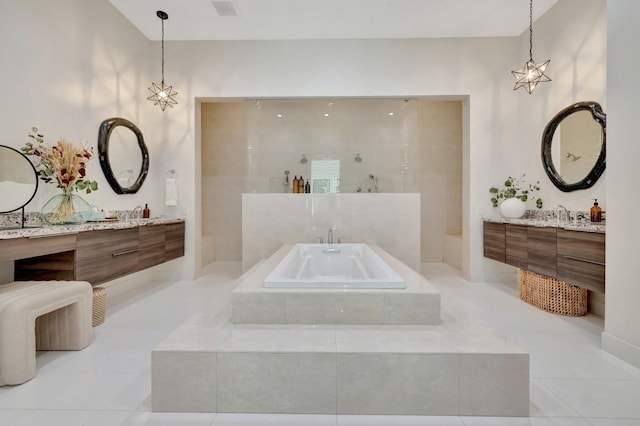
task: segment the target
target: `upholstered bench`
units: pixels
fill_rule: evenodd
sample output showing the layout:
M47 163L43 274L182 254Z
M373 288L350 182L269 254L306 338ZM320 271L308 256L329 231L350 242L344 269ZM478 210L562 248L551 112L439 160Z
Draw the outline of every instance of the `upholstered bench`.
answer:
M92 286L86 281L25 281L0 285L0 386L20 384L32 379L36 374L35 350L79 350L88 346L92 339Z

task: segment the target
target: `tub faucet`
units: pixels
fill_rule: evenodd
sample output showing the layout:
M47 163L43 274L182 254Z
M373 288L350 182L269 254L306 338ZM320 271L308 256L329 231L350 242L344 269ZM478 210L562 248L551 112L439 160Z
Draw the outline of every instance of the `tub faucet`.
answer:
M567 209L562 205L558 205L556 208L557 218L557 223L560 223L561 221L561 213L564 213L564 221L568 221L569 219L569 213Z
M328 232L327 241L328 244L333 244L334 240L334 233L333 235L334 228L329 228Z

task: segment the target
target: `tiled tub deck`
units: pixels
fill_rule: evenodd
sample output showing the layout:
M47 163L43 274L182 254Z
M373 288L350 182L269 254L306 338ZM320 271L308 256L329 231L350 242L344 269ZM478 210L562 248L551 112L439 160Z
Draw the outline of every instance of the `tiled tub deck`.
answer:
M254 267L240 278L229 305L221 312L204 312L193 316L154 349L152 355L152 411L200 412L355 414L477 415L496 416L529 416L529 355L460 306L449 302L447 310L440 311L439 295L423 277L379 248L373 247L407 283L406 290L324 290L263 289L259 284L287 252L286 246L270 258Z

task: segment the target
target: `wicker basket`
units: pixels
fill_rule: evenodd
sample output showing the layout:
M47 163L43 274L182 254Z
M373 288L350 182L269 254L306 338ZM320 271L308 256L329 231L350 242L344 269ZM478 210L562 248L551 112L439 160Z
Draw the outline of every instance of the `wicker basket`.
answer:
M565 282L528 271L520 270L519 276L520 298L527 303L544 310L552 313L569 316L584 316L587 312L587 289L573 286Z
M95 327L103 323L105 319L106 303L106 289L101 287L93 287L93 301L92 322L92 326Z

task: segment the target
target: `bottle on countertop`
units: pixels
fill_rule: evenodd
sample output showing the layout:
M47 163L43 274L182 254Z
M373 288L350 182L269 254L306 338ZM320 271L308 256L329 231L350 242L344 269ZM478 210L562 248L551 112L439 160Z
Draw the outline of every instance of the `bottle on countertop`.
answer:
M590 212L590 218L591 222L601 222L602 218L602 210L599 206L597 200L598 199L594 199L594 205L591 207Z
M296 193L304 193L304 179L300 176L297 182L297 188Z
M150 218L150 210L147 203L145 203L145 208L143 210L143 218Z
M298 193L299 191L299 179L297 175L295 175L293 180L292 183L293 187L292 188L292 193Z
M311 189L310 184L308 179L304 187L304 192L306 193L310 193L311 191Z

